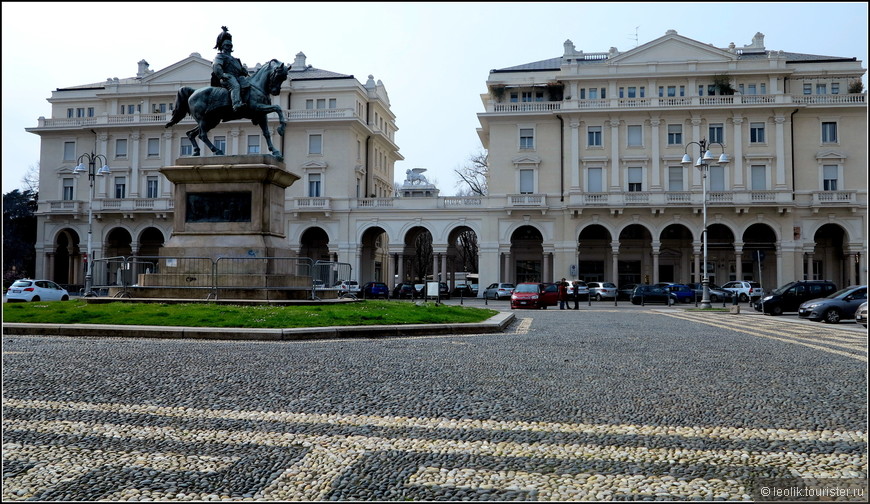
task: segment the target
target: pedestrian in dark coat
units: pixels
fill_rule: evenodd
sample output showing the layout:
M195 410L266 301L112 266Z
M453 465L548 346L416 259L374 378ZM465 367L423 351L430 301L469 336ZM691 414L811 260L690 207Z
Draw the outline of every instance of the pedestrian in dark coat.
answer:
M568 284L565 278L562 278L558 286L558 293L559 305L560 309L565 310L568 302Z

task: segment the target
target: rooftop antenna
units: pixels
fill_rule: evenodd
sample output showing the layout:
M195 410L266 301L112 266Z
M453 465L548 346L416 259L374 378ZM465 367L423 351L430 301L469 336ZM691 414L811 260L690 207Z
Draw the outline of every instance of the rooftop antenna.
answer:
M637 47L639 38L638 37L638 32L639 26L636 26L634 35L633 36L629 35L629 38L635 41L635 47Z

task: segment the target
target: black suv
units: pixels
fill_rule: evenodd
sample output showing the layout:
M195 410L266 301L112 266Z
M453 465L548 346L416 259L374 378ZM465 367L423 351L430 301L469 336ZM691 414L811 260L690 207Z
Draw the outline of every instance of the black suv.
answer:
M780 316L783 312L797 312L801 304L806 301L818 298L823 298L837 291L836 285L832 281L812 280L805 281L795 281L773 290L770 295L765 296L754 303L756 311Z

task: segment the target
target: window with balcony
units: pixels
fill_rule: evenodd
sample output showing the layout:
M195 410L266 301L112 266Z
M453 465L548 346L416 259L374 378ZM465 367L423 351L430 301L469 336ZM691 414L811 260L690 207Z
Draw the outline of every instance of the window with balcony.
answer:
M321 197L321 189L322 175L319 173L312 173L308 175L308 197Z
M684 191L683 172L682 166L670 166L668 169L668 190L672 192L680 191Z
M812 84L810 83L804 83L803 86L803 94L806 95L811 95L812 93Z
M628 98L636 98L637 96L637 88L633 86L629 87L628 88Z
M725 191L725 166L709 166L708 176L709 188L712 191Z
M152 199L158 198L158 180L159 180L157 176L148 176L146 179L146 197Z
M118 199L126 198L126 177L115 177L114 182L114 197Z
M667 96L670 97L676 97L676 86L668 86L667 89Z
M517 103L519 100L519 96L517 92L511 92L510 95L510 102L513 103Z
M598 99L598 89L594 88L590 88L589 91L589 99Z
M522 150L529 150L534 149L534 130L531 128L520 128L519 133L519 148Z
M322 148L322 134L310 134L308 140L308 155L320 155L323 153Z
M337 108L337 99L335 98L332 98L328 99L328 107L329 109L333 109Z
M824 95L827 94L827 85L823 83L820 83L816 84L816 94L820 95Z
M588 126L587 129L587 147L602 147L602 126Z
M147 157L155 157L159 156L159 138L149 138L147 141Z
M603 178L603 169L600 167L593 167L588 169L587 178L588 176L587 185L587 192L603 192L603 186L602 182Z
M64 142L63 159L65 161L76 161L75 148L75 142Z
M180 147L180 155L183 156L191 156L192 154L192 146L189 142L183 141Z
M256 154L260 153L260 135L248 135L247 140L247 154Z
M756 84L748 84L747 94L750 95L756 95L757 93L757 89Z
M838 143L837 128L837 122L822 122L822 143Z
M87 117L89 117L90 118L95 116L95 108L93 107L88 107L87 110Z
M316 108L319 109L325 109L326 107L326 99L322 98L316 100Z
M627 128L627 147L643 147L643 133L642 126L638 125L629 125Z
M762 122L757 122L753 123L750 123L750 143L766 143L765 134L765 124Z
M524 102L532 102L533 100L533 93L529 91L525 91L521 92L521 101Z
M127 158L127 139L116 139L115 146L115 158Z
M751 190L756 191L760 191L767 190L767 169L766 165L751 165L750 169L751 171Z
M530 169L520 169L519 172L519 194L530 194L534 193L534 170Z
M839 167L836 165L823 165L823 190L828 191L834 191L838 190L839 171Z
M314 108L314 99L306 99L305 106L306 104L306 110L313 110Z
M74 109L72 108L67 108L67 112L66 117L69 118L74 118Z
M839 94L840 90L840 88L839 83L835 82L831 83L831 94Z
M85 117L85 108L76 108L76 116L77 118L81 118Z
M667 128L668 134L668 145L683 145L682 134L682 124L669 124Z
M214 139L213 144L214 144L216 148L225 153L226 153L226 136L215 136Z
M72 201L74 198L74 178L63 178L62 182L63 186L62 193L62 199L65 201Z
M724 144L724 124L720 123L710 123L708 129L708 136L709 142L714 143L720 143Z
M629 192L639 192L643 190L642 185L642 167L629 167L627 171L627 182L628 186L627 188Z

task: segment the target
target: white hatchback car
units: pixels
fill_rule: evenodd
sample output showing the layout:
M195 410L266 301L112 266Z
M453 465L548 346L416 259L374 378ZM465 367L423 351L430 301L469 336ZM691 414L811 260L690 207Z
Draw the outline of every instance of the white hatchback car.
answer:
M598 301L605 299L615 299L617 294L617 288L615 284L608 282L588 282L589 294L592 298Z
M65 301L69 300L69 292L53 281L44 280L21 279L14 282L6 292L7 302L51 301Z

